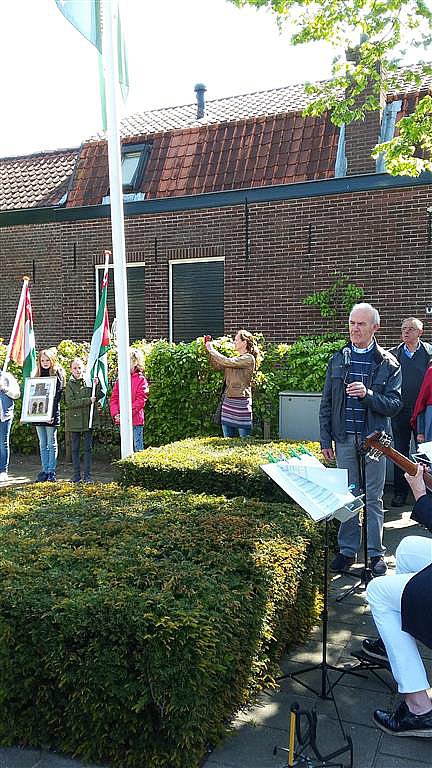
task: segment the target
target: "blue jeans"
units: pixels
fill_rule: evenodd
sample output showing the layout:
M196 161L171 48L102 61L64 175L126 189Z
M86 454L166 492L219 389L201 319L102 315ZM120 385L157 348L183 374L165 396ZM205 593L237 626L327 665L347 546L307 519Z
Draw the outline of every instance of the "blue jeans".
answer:
M235 427L229 424L222 422L221 427L222 425L223 436L228 438L237 437L237 433L241 439L250 436L251 432L251 426L245 427Z
M8 419L5 421L0 421L0 473L6 472L7 474L8 469L10 452L9 441L11 427L12 423L12 419Z
M44 425L42 426L36 426L37 433L39 441L40 454L42 469L46 474L55 474L56 470L58 450L57 441L57 427Z
M367 456L365 469L367 518L367 540L369 557L382 556L385 552L382 540L384 515L382 497L384 489L386 468L385 456L381 455L380 461L374 461ZM336 443L336 452L337 466L348 470L348 483L355 486L354 494L358 493L359 485L359 474L358 457L354 435L348 433L346 443ZM338 539L339 546L341 553L347 556L353 556L359 551L361 542L362 532L360 519L358 514L340 525Z
M140 451L144 449L144 442L143 435L144 431L142 425L133 426L133 438L134 450L135 452Z

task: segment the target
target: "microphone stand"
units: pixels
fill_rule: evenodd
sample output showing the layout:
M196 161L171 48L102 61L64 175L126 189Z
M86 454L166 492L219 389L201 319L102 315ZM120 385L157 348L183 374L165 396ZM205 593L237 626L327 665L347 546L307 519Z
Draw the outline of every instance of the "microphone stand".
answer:
M364 566L359 576L348 573L344 574L351 578L357 578L359 581L343 594L336 599L336 602L340 602L355 592L359 589L364 590L374 577L371 569L368 564L368 540L367 523L368 519L367 500L366 469L366 453L362 447L355 416L355 408L352 404L352 413L354 428L356 455L358 468L359 486L360 494L363 494L364 503L362 514L362 534L363 546ZM365 410L365 424L367 417L367 407Z

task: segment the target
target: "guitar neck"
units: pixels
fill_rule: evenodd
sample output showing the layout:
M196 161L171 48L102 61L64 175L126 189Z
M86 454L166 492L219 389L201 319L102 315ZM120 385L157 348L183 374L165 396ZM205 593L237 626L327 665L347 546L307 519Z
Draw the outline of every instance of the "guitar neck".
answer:
M414 476L417 472L418 464L412 461L391 447L389 446L385 447L381 446L380 450L398 466L408 474ZM426 470L424 473L424 479L426 487L430 490L432 490L432 476L430 472Z

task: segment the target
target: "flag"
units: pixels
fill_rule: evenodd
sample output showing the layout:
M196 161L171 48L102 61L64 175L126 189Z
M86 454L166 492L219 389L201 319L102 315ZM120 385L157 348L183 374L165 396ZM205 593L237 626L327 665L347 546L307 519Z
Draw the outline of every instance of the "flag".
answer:
M36 370L36 357L35 342L30 294L28 283L28 279L24 279L24 284L22 290L8 350L8 358L12 360L22 367L22 371L23 379L35 376Z
M91 387L95 378L98 378L102 392L102 396L99 401L103 407L105 406L108 384L108 363L107 354L110 344L110 337L107 304L108 266L106 263L105 267L98 310L96 316L87 365L85 377L87 386Z
M107 130L105 82L102 59L102 29L101 0L55 0L56 5L68 21L91 43L98 49L99 80L103 130ZM123 99L126 102L129 88L128 66L125 45L121 27L120 12L117 16L117 52L119 83Z

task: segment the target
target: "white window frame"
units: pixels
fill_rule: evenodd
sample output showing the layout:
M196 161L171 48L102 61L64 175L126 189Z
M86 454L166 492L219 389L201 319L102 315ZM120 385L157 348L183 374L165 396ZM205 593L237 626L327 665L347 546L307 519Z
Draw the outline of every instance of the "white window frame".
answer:
M169 261L169 342L172 343L173 339L173 275L172 266L178 264L185 264L201 262L213 262L218 261L225 262L225 256L220 257L208 257L198 258L174 259Z

